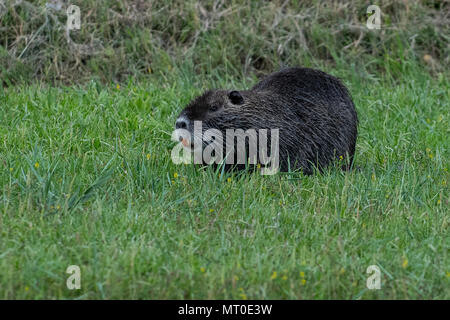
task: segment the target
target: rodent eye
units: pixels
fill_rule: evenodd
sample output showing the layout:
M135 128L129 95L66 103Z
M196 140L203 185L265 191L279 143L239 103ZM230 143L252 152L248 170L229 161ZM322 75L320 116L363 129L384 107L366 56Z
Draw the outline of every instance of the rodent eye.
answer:
M217 111L219 108L220 107L216 105L212 105L211 107L210 105L210 111L213 112Z

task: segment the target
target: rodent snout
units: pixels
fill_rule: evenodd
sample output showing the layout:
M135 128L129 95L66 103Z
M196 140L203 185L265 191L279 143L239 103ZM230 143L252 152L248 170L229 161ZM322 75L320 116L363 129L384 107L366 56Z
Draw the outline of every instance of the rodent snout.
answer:
M183 118L180 118L179 120L178 118L175 125L176 129L187 129L188 125L188 120Z
M188 130L189 126L189 120L182 116L176 120L175 127L176 130L174 132L173 140L177 141L177 140L183 144L183 146L187 147L191 144L190 140L190 135L187 130Z

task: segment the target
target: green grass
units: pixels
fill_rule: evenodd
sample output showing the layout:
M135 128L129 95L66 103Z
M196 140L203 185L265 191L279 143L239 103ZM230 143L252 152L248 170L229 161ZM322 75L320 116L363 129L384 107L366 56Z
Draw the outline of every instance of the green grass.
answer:
M244 88L256 81L250 77L239 83L227 78L215 80L205 77L195 81L193 75L178 69L170 79L107 86L92 82L81 87L52 88L41 85L13 87L0 91L0 188L0 298L29 299L59 298L154 299L206 298L247 299L372 299L449 299L450 264L449 259L449 104L450 88L447 76L432 77L421 71L406 72L400 82L387 77L364 81L341 70L329 69L334 75L349 74L345 81L353 95L360 119L354 171L346 172L331 168L326 173L309 176L286 174L270 176L249 173L220 175L212 170L173 164L169 155L173 145L169 138L176 115L189 100L208 86ZM381 290L366 290L366 268L377 264L381 270ZM67 268L70 264L81 267L81 290L66 289Z
M148 1L73 0L81 9L81 30L71 32L71 46L65 36L66 11L45 10L45 0L15 2L7 1L0 14L0 298L31 299L57 298L158 299L171 298L286 299L450 299L449 174L450 96L448 3L443 1L379 1L382 23L380 31L365 28L367 1L353 1L210 1L199 4L194 0ZM170 155L174 143L169 140L175 118L186 103L207 88L249 88L259 76L277 70L280 65L317 67L342 78L353 95L360 121L354 171L343 172L333 167L321 174L306 177L295 173L264 176L250 173L221 175L209 168L173 165ZM68 290L66 268L73 264L81 267L81 290ZM372 264L381 268L381 290L366 289L367 269ZM90 54L73 48L73 44L92 46Z

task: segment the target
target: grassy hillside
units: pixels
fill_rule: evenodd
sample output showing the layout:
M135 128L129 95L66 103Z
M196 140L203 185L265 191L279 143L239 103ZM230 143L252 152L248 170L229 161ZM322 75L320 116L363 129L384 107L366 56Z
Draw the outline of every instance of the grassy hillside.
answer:
M369 31L365 26L367 4L363 1L337 2L324 1L221 2L168 1L73 1L81 7L82 30L73 32L69 44L64 33L64 13L45 9L45 1L8 2L0 10L0 189L0 299L78 299L163 299L167 298L284 299L450 299L449 222L449 85L448 5L441 1L381 1L382 29ZM331 167L325 173L307 176L292 172L265 177L249 172L239 175L171 163L170 153L174 145L170 138L176 116L191 99L207 88L249 88L262 75L278 69L280 65L301 65L319 68L343 79L352 94L360 120L354 170L347 172ZM81 270L81 290L68 290L66 267L77 264ZM372 264L381 269L381 290L367 290L367 269ZM73 44L93 44L85 48Z

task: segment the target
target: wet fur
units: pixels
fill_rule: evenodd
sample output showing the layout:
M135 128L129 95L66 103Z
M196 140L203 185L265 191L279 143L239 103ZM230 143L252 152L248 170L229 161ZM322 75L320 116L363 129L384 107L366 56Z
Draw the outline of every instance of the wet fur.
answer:
M312 174L314 166L321 169L326 167L331 161L342 156L346 164L351 164L354 154L357 135L357 114L349 92L339 79L320 71L307 68L287 68L269 75L249 90L239 92L244 101L231 101L236 99L230 95L231 90L209 90L193 101L179 114L188 118L191 124L190 131L194 120L203 120L203 131L212 128L221 130L225 136L225 129L271 129L280 128L280 171L300 169L307 174Z

